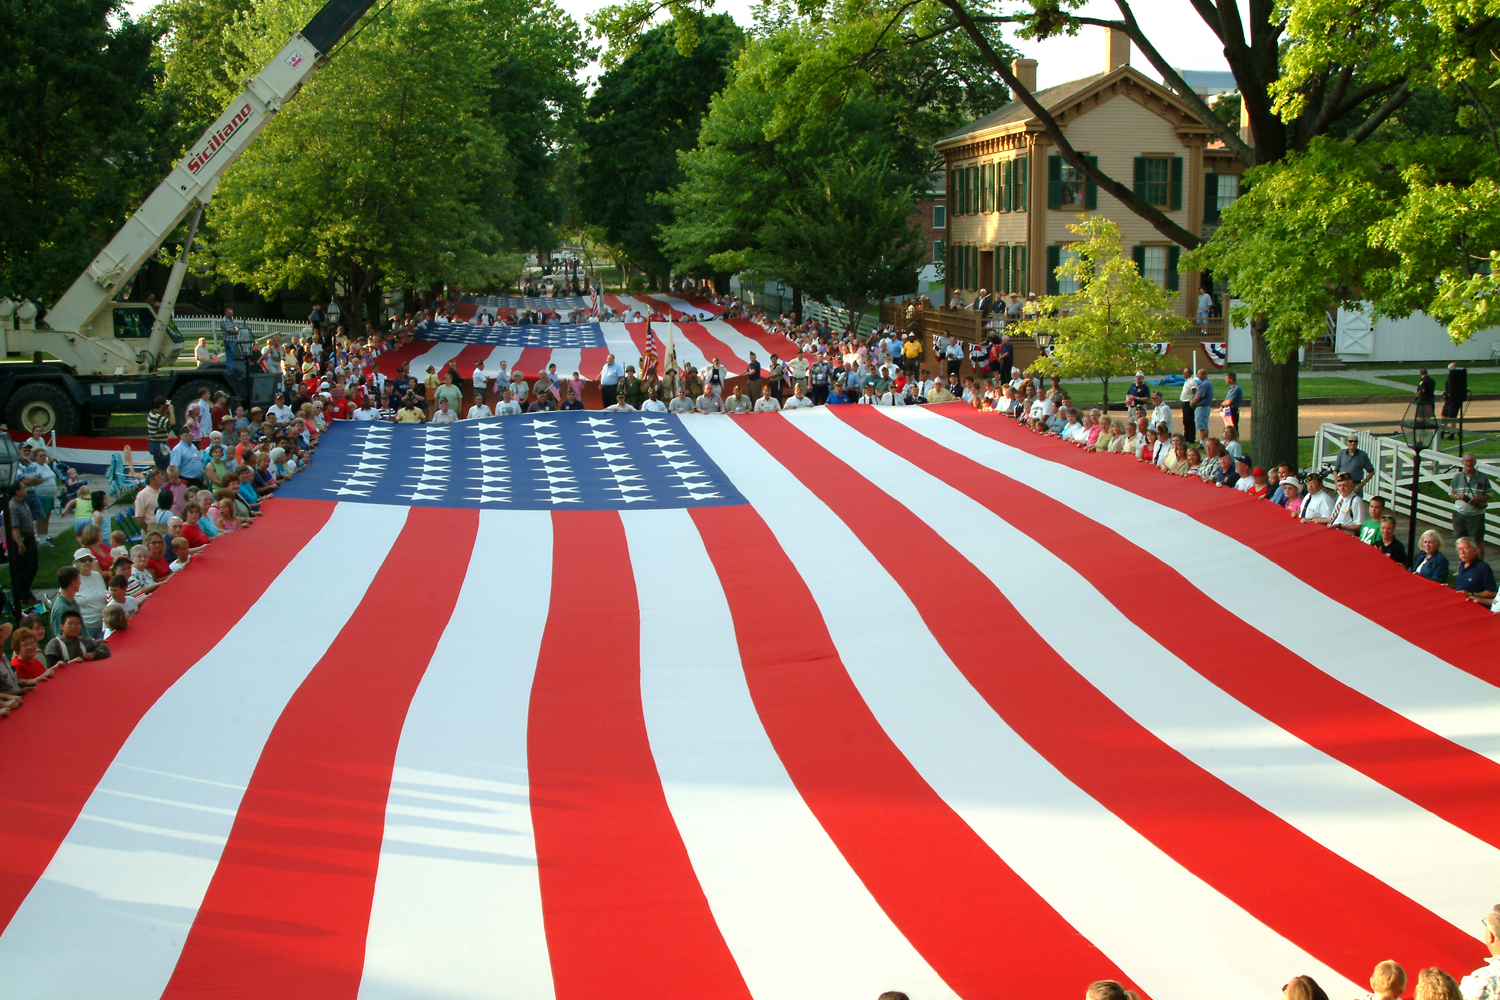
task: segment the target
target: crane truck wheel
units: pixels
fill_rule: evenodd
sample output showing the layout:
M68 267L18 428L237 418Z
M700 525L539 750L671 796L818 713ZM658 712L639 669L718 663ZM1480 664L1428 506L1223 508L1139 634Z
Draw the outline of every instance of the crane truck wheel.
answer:
M61 388L47 383L32 383L18 388L12 393L5 412L7 426L13 430L31 431L39 427L45 432L68 436L79 433L80 414L76 405Z
M197 400L200 388L209 388L211 397L220 392L230 393L228 385L221 380L209 378L200 378L183 381L173 393L171 398L173 410L179 425L187 419L187 407ZM209 429L205 429L202 436L207 437Z

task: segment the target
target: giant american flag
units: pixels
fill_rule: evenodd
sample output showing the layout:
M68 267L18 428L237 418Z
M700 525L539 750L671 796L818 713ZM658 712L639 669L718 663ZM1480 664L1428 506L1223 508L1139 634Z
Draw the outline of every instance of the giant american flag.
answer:
M1159 1000L1270 996L1293 975L1312 974L1332 996L1353 997L1377 960L1466 972L1484 957L1475 932L1500 887L1500 671L1494 618L1337 531L1297 524L1273 505L1029 434L1010 421L953 405L897 408L846 406L742 417L576 412L476 420L441 427L340 423L253 529L223 538L144 606L108 661L68 667L1 724L0 993L15 998L526 998L871 998L889 988L930 998L1075 997L1090 980L1117 977Z

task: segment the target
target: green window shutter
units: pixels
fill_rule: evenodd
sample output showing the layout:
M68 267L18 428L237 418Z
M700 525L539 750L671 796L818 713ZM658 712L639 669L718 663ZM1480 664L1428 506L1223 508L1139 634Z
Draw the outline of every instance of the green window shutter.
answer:
M1134 157L1134 164L1133 191L1137 197L1145 199L1146 168L1147 158L1143 157Z
M1085 204L1084 206L1086 210L1096 210L1098 198L1097 193L1097 184L1091 179L1086 179L1085 188ZM1085 158L1091 166L1097 166L1097 156L1090 156Z
M967 214L967 210L965 184L967 174L965 169L959 168L955 173L957 196L957 214L962 215Z
M1056 245L1048 245L1047 253L1046 294L1055 295L1059 294L1059 283L1055 272L1060 265L1060 247Z
M1029 210L1029 157L1020 157L1017 161L1017 187L1016 210L1024 212Z
M999 212L999 203L1001 195L1000 186L1000 165L997 161L989 164L990 212Z
M1132 255L1136 266L1139 272L1144 273L1145 246L1141 245L1136 245L1132 247Z
M1204 194L1203 221L1206 224L1219 222L1219 215L1217 201L1218 173L1209 172L1204 175Z
M992 211L992 175L993 163L986 163L981 165L981 171L980 175L982 194L982 209L986 214Z
M1179 285L1178 264L1180 252L1180 247L1174 244L1168 247L1167 256L1166 288L1170 291L1179 291Z
M1048 182L1047 205L1048 209L1061 209L1061 168L1062 160L1060 155L1049 155L1048 160Z
M1017 276L1015 291L1023 295L1029 293L1029 275L1027 270L1028 250L1026 245L1016 246L1015 257L1015 269Z
M970 212L977 215L980 211L980 200L981 188L979 180L979 166L972 166L968 168L968 187L970 195Z
M1170 179L1169 210L1175 211L1182 209L1183 167L1183 157L1172 157L1170 161Z
M1014 209L1015 177L1015 160L1005 160L1003 168L1003 210L1009 212Z

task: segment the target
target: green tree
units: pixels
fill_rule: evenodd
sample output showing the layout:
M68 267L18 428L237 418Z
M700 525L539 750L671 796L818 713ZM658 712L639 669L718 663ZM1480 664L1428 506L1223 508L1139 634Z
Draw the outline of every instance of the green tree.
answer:
M1100 378L1103 386L1103 403L1107 409L1109 380L1152 365L1160 359L1148 344L1168 338L1188 325L1186 320L1174 312L1176 296L1147 279L1132 260L1124 258L1118 224L1101 216L1079 216L1081 221L1068 227L1083 239L1071 245L1077 253L1058 265L1056 277L1077 282L1076 292L1042 297L1039 301L1039 317L1023 321L1018 328L1022 336L1051 335L1053 352L1039 357L1032 367L1035 371L1072 378Z
M581 127L580 206L584 220L601 228L604 240L620 249L630 262L651 276L653 289L664 280L671 266L658 241L662 228L674 221L671 203L657 197L682 181L678 152L692 147L712 96L725 86L730 67L743 47L744 34L728 15L719 15L703 20L697 43L686 56L677 49L677 28L672 22L647 32L628 56L602 75Z
M889 168L883 161L851 162L846 160L815 168L813 180L771 211L759 231L758 247L744 251L730 251L710 257L708 261L723 271L743 271L781 281L800 289L803 294L824 303L839 302L849 313L848 331L852 333L872 304L885 297L915 291L915 273L925 253L924 234L912 225L913 197L910 189L891 190L888 183Z
M158 89L162 68L154 48L159 32L153 25L130 19L121 0L8 0L0 4L0 220L0 292L53 302L111 238L135 207L168 171L174 143L175 103Z
M220 274L269 295L286 288L330 289L356 330L381 286L423 286L444 280L474 287L506 281L519 271L519 261L505 251L498 217L511 195L505 146L489 115L488 85L497 53L485 45L449 45L477 28L474 11L455 0L398 0L321 71L226 174L210 207L207 249ZM243 45L252 62L267 59L290 31L304 23L309 5L298 0L264 0L244 25ZM429 54L444 51L443 72L432 72Z

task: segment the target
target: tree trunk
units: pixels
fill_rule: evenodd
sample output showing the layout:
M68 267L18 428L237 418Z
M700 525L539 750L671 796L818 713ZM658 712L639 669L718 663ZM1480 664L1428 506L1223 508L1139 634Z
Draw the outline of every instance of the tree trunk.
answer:
M1109 378L1105 376L1102 380L1102 411L1106 419L1109 411L1109 401L1108 394Z
M1251 322L1252 345L1253 409L1253 455L1257 465L1266 468L1285 462L1296 465L1298 450L1298 365L1295 353L1286 361L1279 362L1274 359L1264 339L1265 319L1258 317Z

